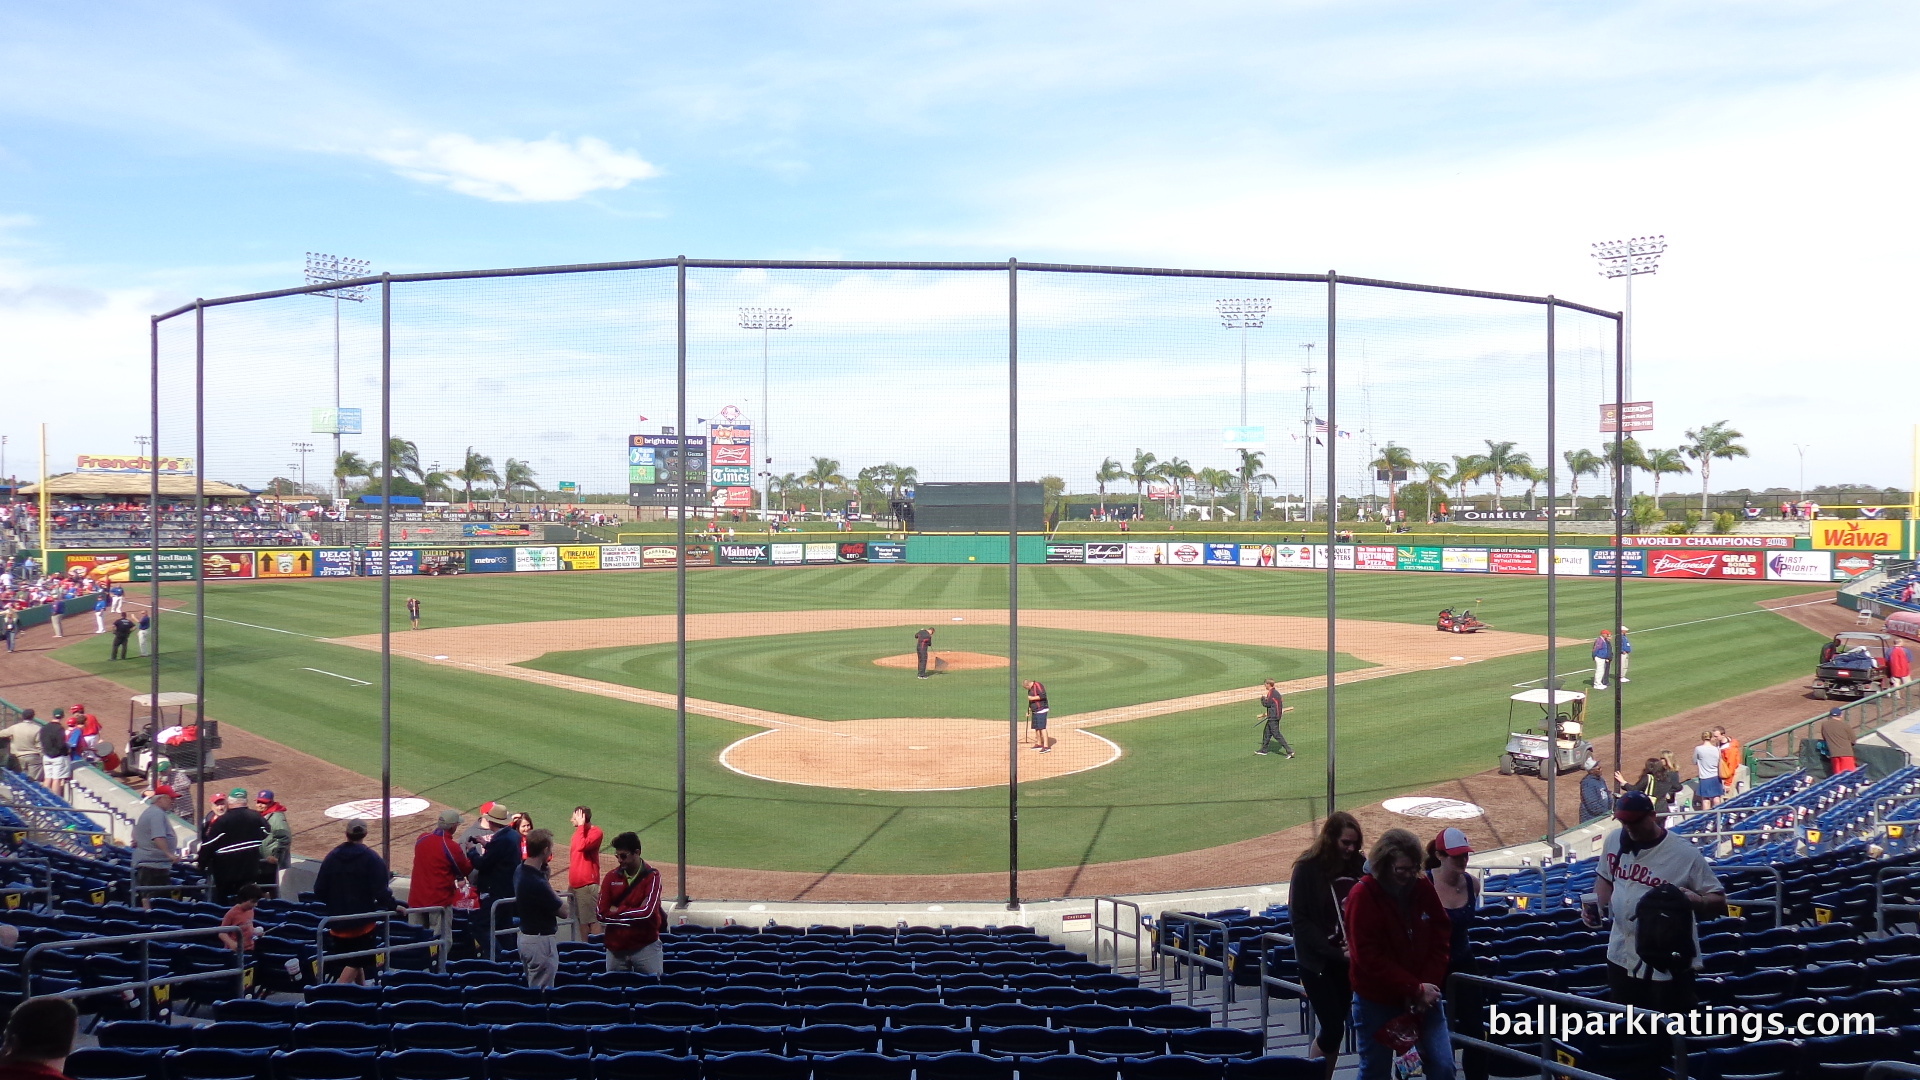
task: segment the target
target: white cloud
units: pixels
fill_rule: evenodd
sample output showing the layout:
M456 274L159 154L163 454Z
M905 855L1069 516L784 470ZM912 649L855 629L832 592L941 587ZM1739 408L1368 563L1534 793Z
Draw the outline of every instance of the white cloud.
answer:
M485 142L461 133L430 136L412 147L370 150L371 156L390 165L406 178L445 186L459 193L495 202L551 202L576 200L595 191L625 188L631 182L660 176L660 169L630 151L617 150L601 139L584 136L570 143L554 135L536 142L507 138Z

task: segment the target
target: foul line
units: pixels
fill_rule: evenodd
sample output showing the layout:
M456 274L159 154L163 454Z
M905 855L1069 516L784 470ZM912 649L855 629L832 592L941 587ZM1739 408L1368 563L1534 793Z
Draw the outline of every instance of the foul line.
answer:
M364 686L374 685L370 682L357 679L331 672L309 667L301 669L340 679Z
M208 615L201 615L205 620L220 622L305 638L312 640L324 640L314 635L308 635L288 630L216 617ZM193 616L197 613L187 609L176 609L179 614Z

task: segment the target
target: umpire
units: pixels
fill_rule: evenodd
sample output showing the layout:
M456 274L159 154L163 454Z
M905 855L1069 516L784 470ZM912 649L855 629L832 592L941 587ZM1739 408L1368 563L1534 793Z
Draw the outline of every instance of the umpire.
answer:
M1276 742L1289 760L1295 758L1295 752L1282 734L1280 726L1281 716L1284 711L1283 698L1274 680L1268 678L1260 701L1263 708L1264 727L1261 745L1255 754L1266 755L1270 744Z

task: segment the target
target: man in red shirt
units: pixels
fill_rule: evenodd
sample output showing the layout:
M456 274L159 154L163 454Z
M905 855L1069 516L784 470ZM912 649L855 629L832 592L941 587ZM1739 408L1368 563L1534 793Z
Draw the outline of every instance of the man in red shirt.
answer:
M666 920L661 905L662 882L660 874L641 858L641 840L631 831L617 835L612 842L618 864L602 881L597 914L606 928L607 971L633 971L659 975L663 969L663 950L658 938Z
M456 838L461 822L458 810L446 809L439 813L437 828L418 836L414 848L408 906L415 908L452 908L458 897L460 884L468 881L473 869L470 859ZM422 924L439 929L434 913L418 912L412 918Z
M1396 1022L1419 1050L1425 1076L1433 1080L1454 1080L1454 1057L1442 1001L1451 953L1451 921L1429 878L1420 872L1422 853L1418 839L1404 829L1388 829L1375 843L1369 855L1368 873L1350 891L1343 907L1350 949L1350 979L1354 996L1354 1024L1363 1077L1387 1077L1395 1051L1376 1037ZM1411 1013L1411 1024L1400 1021Z
M603 831L591 823L591 808L577 805L572 816L574 831L570 845L568 884L574 900L575 940L583 940L594 931L601 881L600 859Z

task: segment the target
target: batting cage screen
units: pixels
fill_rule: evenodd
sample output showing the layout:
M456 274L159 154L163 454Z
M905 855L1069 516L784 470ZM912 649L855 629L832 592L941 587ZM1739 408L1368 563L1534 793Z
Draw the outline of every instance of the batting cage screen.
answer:
M376 839L400 872L439 809L505 808L565 837L578 806L608 835L634 830L675 896L720 899L1022 899L1280 882L1330 807L1362 811L1371 834L1407 811L1458 820L1485 846L1556 836L1576 824L1583 768L1639 772L1621 732L1769 672L1740 668L1707 686L1659 680L1662 638L1649 636L1641 679L1608 679L1593 653L1645 608L1646 628L1727 614L1784 587L1736 580L1746 562L1716 560L1703 581L1658 583L1629 534L1663 528L1634 501L1637 444L1598 420L1621 401L1619 317L1563 300L1338 276L1010 263L669 261L369 277L187 305L153 319L153 454L193 458L193 494L158 498L163 526L121 539L126 576L161 615L137 691L198 694L184 717L220 720L226 743L305 784L305 807L367 799ZM1557 768L1528 748L1558 718Z

